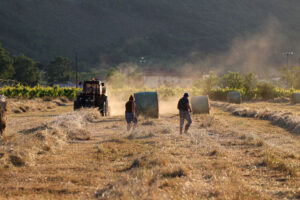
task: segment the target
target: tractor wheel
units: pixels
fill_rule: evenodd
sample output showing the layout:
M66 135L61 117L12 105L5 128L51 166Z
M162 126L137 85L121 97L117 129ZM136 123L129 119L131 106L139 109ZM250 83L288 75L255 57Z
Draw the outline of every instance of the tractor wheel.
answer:
M74 111L75 111L81 108L82 106L80 101L74 101Z
M103 109L103 116L107 116L107 109L106 102L104 102Z
M104 116L109 116L110 113L109 112L108 100L106 97L106 101L104 103L103 112Z

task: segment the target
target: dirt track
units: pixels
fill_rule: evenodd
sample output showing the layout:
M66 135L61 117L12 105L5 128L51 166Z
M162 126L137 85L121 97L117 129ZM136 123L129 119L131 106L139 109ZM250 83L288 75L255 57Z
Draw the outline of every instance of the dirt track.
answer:
M176 114L163 115L160 119L154 120L140 119L138 130L131 133L126 133L123 117L102 118L98 117L82 121L92 135L90 140L84 141L74 140L70 141L54 151L36 155L33 164L19 167L0 168L0 198L19 199L284 199L300 199L300 136L292 134L281 128L273 125L269 122L257 119L236 117L217 109L213 108L211 115L194 115L190 135L178 135L178 118ZM43 113L29 113L21 115L14 114L9 116L8 121L9 128L6 132L11 133L32 128L57 117L62 113L70 111L72 107L65 107Z

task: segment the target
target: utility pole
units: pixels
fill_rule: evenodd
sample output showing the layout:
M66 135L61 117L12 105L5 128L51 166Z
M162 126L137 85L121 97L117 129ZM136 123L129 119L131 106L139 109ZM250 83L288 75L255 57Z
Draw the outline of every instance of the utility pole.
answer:
M289 57L290 55L294 55L294 52L290 51L291 52L284 52L283 55L286 55L286 67L290 66L289 65Z
M76 88L78 88L78 54L76 50L75 55L75 63L76 77Z

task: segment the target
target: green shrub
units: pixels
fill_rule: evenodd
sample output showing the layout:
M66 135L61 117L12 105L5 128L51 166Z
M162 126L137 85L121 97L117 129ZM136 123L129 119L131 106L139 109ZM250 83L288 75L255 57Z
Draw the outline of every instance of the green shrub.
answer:
M258 84L257 89L258 89L257 93L259 97L261 97L265 100L271 99L276 97L275 92L275 87L272 83L266 82L262 82Z
M207 77L206 77L202 79L202 78L196 81L195 80L194 86L200 88L204 89L203 90L203 94L209 94L214 87L218 85L219 81L219 78L215 75L213 71L210 71Z

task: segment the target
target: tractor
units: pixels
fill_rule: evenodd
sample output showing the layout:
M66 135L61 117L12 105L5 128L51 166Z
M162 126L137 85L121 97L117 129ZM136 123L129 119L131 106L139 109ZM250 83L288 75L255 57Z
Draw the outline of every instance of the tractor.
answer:
M83 83L83 87L82 91L77 93L76 99L74 102L74 111L84 107L91 108L98 108L102 116L109 116L108 99L106 95L105 96L106 90L106 88L104 83L100 81L96 80L93 80L89 81L84 81Z

